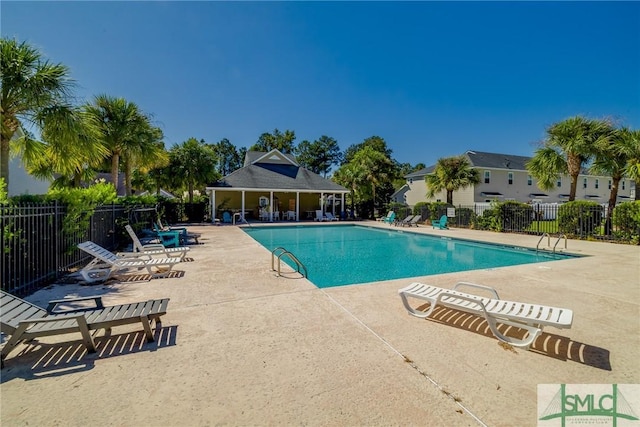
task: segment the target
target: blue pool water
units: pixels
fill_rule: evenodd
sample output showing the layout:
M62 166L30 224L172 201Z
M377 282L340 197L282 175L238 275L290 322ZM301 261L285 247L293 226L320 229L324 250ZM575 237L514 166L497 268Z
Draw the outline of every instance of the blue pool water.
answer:
M462 271L500 267L564 259L572 255L550 253L474 241L446 238L403 231L396 228L385 229L355 225L315 226L302 225L296 226L242 228L247 234L271 251L278 247L283 247L295 255L308 269L308 279L320 288ZM286 256L281 259L293 266Z

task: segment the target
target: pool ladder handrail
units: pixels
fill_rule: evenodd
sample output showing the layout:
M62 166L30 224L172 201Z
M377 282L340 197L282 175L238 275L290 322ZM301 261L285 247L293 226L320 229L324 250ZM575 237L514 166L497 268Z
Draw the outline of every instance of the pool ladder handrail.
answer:
M281 258L286 255L296 264L298 273L302 274L304 278L308 278L308 272L306 266L292 253L283 247L276 247L272 252L271 263L271 267L272 271L277 271L278 276L281 276ZM277 256L278 264L277 270L275 269L274 264L274 259L276 256L276 252L280 252ZM300 272L300 268L304 269L304 273Z
M539 250L539 246L541 242L544 238L546 236L548 240L547 247L550 247L550 237L551 237L549 233L545 232L546 233L543 233L539 240L538 240L536 248L536 252L540 251Z
M560 234L555 244L554 245L553 250L554 254L556 251L556 247L563 237L564 239L564 248L566 251L567 247L567 238L566 234Z
M554 252L555 254L558 243L564 238L564 248L566 251L567 247L567 238L566 234L560 234L553 247L553 254ZM551 249L550 240L551 236L549 233L545 232L540 238L537 244L536 248L536 252L539 251L539 246L541 242L544 238L546 235L547 239L547 247Z

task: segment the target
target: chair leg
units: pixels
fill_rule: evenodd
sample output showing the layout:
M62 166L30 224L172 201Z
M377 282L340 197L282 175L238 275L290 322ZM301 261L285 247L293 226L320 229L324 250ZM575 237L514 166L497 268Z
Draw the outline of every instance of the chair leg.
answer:
M4 360L8 355L17 345L22 339L22 336L26 330L31 325L27 323L20 325L14 332L1 350L0 353L0 367L4 366Z
M141 316L140 320L143 326L147 340L147 342L152 342L155 340L153 334L148 316Z
M77 320L80 332L82 336L84 345L86 346L88 353L92 353L96 352L96 348L95 343L91 334L89 331L88 326L86 320L84 316L77 316Z

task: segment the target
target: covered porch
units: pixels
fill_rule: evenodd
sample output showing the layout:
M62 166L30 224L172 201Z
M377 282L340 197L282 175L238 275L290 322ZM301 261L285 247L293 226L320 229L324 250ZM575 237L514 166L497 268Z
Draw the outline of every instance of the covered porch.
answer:
M336 191L332 192L313 190L270 189L211 187L207 189L211 205L212 222L216 222L235 223L253 221L312 221L316 219L316 211L328 212L339 218L343 216L345 209L345 195L347 191Z

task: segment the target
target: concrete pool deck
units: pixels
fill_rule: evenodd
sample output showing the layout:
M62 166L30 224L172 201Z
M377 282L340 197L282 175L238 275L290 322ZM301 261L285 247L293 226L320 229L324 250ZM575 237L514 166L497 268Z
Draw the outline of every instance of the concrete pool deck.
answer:
M43 306L51 299L69 296L103 295L106 304L165 297L172 298L155 343L145 344L140 326L115 327L110 338L97 335L98 354L86 355L77 336L47 337L12 351L1 372L0 421L2 425L118 426L283 425L327 425L532 426L537 424L537 385L563 383L640 384L640 246L569 240L567 252L590 256L565 260L323 289L293 274L278 278L270 269L272 255L237 226L190 226L190 230L202 233L201 245L191 247L189 261L176 265L173 277L141 281L130 275L103 285L83 286L77 284L55 285L27 298ZM461 279L494 286L502 298L570 308L574 311L573 327L568 330L547 329L531 351L505 348L493 336L459 324L458 317L444 314L435 320L422 320L407 314L396 291L415 280L448 288ZM459 229L435 230L423 225L410 231L536 248L539 237ZM640 405L640 396L625 396L632 404ZM390 227L385 224L365 222L373 227Z

